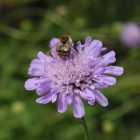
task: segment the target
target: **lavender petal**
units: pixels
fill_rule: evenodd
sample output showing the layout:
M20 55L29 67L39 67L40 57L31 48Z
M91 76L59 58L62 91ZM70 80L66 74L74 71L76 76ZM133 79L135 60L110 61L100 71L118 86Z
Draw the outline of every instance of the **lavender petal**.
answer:
M94 90L94 92L96 100L101 106L106 107L108 105L108 101L106 97L100 92L96 90Z
M105 69L104 74L110 74L119 76L122 75L123 71L123 68L118 66L107 66Z
M42 51L38 52L37 57L43 62L45 62L48 58L48 56L42 52L40 52Z
M41 96L45 94L45 93L50 91L51 90L50 87L50 82L46 82L42 83L36 90L38 96L39 94Z
M44 65L39 59L35 59L31 62L28 72L28 74L32 76L43 76L45 73L44 69Z
M102 56L102 62L100 62L104 65L107 65L115 62L116 60L115 56L115 52L114 51L110 51L110 52Z
M64 93L59 93L58 98L58 112L62 113L66 111L67 109L67 105L66 94Z
M85 47L89 46L92 40L93 39L89 36L88 35L85 39Z
M26 90L34 90L40 86L40 83L42 83L46 81L46 79L44 78L40 79L42 78L30 78L32 79L28 79L25 83L25 86Z
M90 100L94 101L95 99L95 97L93 91L87 88L86 89L80 92L80 96L84 99L90 101L88 100L92 101Z
M79 96L74 96L73 102L72 106L73 104L73 112L75 117L78 118L82 118L85 114L85 112L84 107L82 101Z
M50 42L50 46L48 47L52 48L55 47L55 46L60 40L57 38L52 38Z
M41 98L36 99L36 102L42 104L46 104L52 101L52 100L55 95L54 93L50 92L48 93L44 96L40 97Z
M98 77L96 81L97 81L97 82L102 84L103 83L111 86L116 84L116 78L109 76L101 76L99 77Z
M93 85L98 89L101 89L109 87L108 86L108 85L104 83L97 83Z
M102 42L98 40L93 40L90 45L86 48L86 50L89 54L90 55L92 56L93 54L94 58L98 57L102 50Z
M66 101L67 99L67 104L71 105L73 101L73 95L69 94L68 96L67 94Z

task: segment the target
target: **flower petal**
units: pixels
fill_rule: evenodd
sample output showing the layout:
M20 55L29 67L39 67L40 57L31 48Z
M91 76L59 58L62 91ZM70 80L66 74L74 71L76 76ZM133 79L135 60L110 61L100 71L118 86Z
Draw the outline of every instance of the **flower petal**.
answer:
M52 101L53 99L56 95L54 93L50 92L48 93L44 96L40 97L41 98L36 99L36 102L42 104L46 104Z
M42 62L38 59L34 59L31 63L28 71L28 74L32 76L43 76L45 72L44 69L44 63Z
M107 65L111 63L114 63L116 60L115 56L115 52L114 51L110 51L110 52L102 56L102 58L101 62L103 65Z
M84 99L87 100L89 100L92 101L90 100L94 101L95 99L95 97L93 91L87 88L86 89L80 92L80 96Z
M88 104L93 105L94 105L95 101L96 100L92 101L88 101Z
M57 55L56 49L58 41L59 42L61 41L57 38L52 38L54 39L51 39L49 47L51 48L51 55L55 58L59 57Z
M40 95L41 96L52 89L50 89L50 84L49 86L50 82L45 82L43 83L36 89L37 95Z
M59 93L58 98L58 112L62 113L66 111L67 109L67 104L66 95L68 94L64 93Z
M73 101L73 95L69 94L68 96L67 94L66 101L67 99L67 104L71 105Z
M52 103L54 103L57 99L57 95L55 94L52 99Z
M72 106L73 104L73 112L75 117L78 118L82 118L85 114L85 112L84 107L82 101L79 96L74 96L73 102Z
M73 48L72 47L69 55L69 58L72 59L78 54L77 50Z
M88 53L89 57L90 55L95 57L94 58L98 57L102 50L102 45L103 45L101 41L97 40L93 40L90 44L90 45L84 50Z
M117 76L122 75L123 71L123 68L118 66L107 66L105 69L104 74L108 74L117 75Z
M116 78L109 76L101 76L99 77L98 77L97 81L96 79L97 82L102 84L103 83L111 86L116 84Z
M33 79L28 79L25 83L25 88L28 90L34 90L40 86L40 84L46 81L48 81L44 78L31 78Z
M100 89L107 88L109 86L107 84L103 83L97 83L93 85L98 89L99 88Z
M106 107L108 105L108 101L106 97L100 92L96 90L94 90L94 92L96 100L101 106Z
M89 36L88 35L85 39L85 45L84 43L85 47L89 46L92 40L93 39Z
M38 51L37 57L43 62L44 62L49 58L51 58L45 54L44 53L40 51L39 53Z
M50 48L55 47L55 46L60 40L57 38L52 38L50 41L50 47L49 45Z

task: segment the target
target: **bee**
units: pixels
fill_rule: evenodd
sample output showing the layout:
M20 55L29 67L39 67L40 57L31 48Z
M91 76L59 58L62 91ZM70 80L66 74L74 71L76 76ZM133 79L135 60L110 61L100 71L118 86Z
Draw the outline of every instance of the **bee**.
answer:
M72 40L70 36L69 35L65 35L59 38L60 39L60 43L59 41L56 48L56 51L58 55L61 59L66 59L69 55L71 50L72 44Z

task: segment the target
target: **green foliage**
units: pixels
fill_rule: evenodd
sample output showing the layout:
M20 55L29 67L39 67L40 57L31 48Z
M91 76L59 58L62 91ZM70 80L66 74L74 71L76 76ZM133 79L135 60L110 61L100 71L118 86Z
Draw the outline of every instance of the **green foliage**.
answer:
M124 75L118 78L118 82L116 86L105 89L102 92L108 97L110 104L107 108L103 108L96 104L94 106L90 106L85 103L86 117L87 122L90 132L91 140L139 140L140 138L139 132L140 128L140 111L139 113L140 104L140 48L134 49L128 49L120 42L120 34L124 22L133 20L136 22L140 22L139 12L140 6L139 0L134 0L133 2L130 0L119 1L111 0L104 1L98 0L76 0L64 1L57 0L53 1L49 0L22 0L20 1L16 0L12 2L12 0L1 0L0 5L0 53L0 122L0 140L14 140L12 139L24 140L78 140L76 139L84 140L84 135L83 130L80 124L73 116L71 107L63 114L59 114L57 111L57 104L40 105L35 103L37 96L34 92L25 91L24 86L24 81L28 78L27 71L31 60L35 57L37 52L41 50L47 53L49 40L53 37L58 37L64 34L69 34L73 37L74 41L82 40L82 42L87 35L103 40L104 44L110 49L115 49L117 52L118 63L116 64L124 67Z

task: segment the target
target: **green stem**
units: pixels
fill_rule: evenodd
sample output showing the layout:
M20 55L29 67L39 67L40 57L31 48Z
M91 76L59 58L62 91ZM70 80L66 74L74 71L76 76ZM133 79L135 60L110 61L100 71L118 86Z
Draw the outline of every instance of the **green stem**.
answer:
M89 134L86 121L84 117L80 118L79 120L82 125L84 129L85 135L86 140L90 140Z

